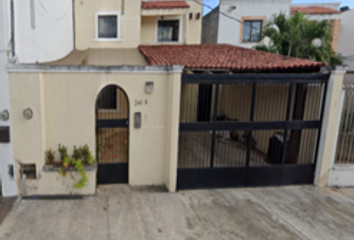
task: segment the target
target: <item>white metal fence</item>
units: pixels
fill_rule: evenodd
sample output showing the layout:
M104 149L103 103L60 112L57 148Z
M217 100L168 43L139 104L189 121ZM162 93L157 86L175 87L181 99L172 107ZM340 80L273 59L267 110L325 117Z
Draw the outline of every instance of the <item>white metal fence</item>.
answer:
M354 84L344 84L343 86L345 92L340 126L338 138L337 148L335 160L335 164L354 164Z

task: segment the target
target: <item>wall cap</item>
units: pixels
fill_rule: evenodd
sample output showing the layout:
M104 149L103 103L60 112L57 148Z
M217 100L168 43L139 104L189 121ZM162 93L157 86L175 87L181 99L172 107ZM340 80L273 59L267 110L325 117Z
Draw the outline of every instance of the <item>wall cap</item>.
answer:
M180 65L162 66L75 66L71 65L67 66L51 65L29 64L7 64L7 71L10 73L15 72L19 73L24 72L29 73L33 72L34 73L183 73L184 66Z
M323 73L331 73L331 75L342 75L346 74L346 73L348 69L348 67L346 66L325 66L327 67L322 67L320 72Z
M42 169L43 172L59 172L59 168L62 168L60 167L44 165ZM84 165L84 170L87 171L96 171L98 167L97 166L97 162L96 162L91 165ZM65 171L72 172L77 172L77 169L73 167L68 167L70 168L65 169Z
M354 164L344 164L346 165L335 164L332 169L332 170L337 171L354 171Z

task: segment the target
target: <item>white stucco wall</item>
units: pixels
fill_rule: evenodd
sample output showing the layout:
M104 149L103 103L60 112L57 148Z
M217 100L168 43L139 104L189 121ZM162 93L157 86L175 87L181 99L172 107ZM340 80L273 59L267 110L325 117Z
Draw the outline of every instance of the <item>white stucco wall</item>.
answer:
M73 48L73 25L72 0L34 0L35 10L35 28L33 29L31 25L31 11L30 4L31 0L15 0L15 36L16 52L20 63L30 63L51 61L59 59L67 55Z
M342 20L340 33L338 45L338 52L342 54L345 57L351 57L349 58L344 60L344 64L348 66L348 70L350 71L354 71L354 30L353 26L354 18L354 10L350 10L352 11L348 11L341 14L341 18Z
M354 187L354 165L335 165L331 170L330 178L329 180L329 184L327 184L331 187Z
M242 17L266 17L268 22L274 14L279 14L281 11L288 15L290 14L290 8L291 0L220 0L220 11L228 15L237 19L241 20ZM219 24L218 43L227 43L244 47L251 48L258 43L244 43L240 42L241 33L241 24L236 21L226 17L227 16L220 15ZM230 7L236 6L235 10L230 11Z
M6 109L10 112L11 117L11 108L9 100L9 90L8 75L6 70L7 58L5 50L9 41L10 37L9 24L9 0L2 0L0 3L0 112ZM12 144L0 144L0 177L2 184L2 190L4 196L13 196L17 194L16 189L17 191L15 180L10 178L7 172L9 164L14 164L14 161L12 149ZM5 121L0 120L0 126L11 126L11 121Z

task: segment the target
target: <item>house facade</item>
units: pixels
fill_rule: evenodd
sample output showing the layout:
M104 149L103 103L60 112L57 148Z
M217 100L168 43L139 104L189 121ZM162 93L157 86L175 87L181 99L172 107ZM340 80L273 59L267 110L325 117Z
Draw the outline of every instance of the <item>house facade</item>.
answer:
M10 6L9 1L1 1L0 6L0 14L1 12L0 21L0 116L0 154L1 158L0 163L0 177L2 193L3 196L12 196L17 194L17 189L15 180L12 174L8 174L9 170L13 169L14 164L14 160L11 141L10 140L10 135L11 123L7 115L11 115L11 107L9 97L9 93L8 76L6 66L8 59L12 57L7 51L9 46L8 44L11 38L10 31L10 16L9 14L10 10Z
M15 162L14 171L19 196L60 195L88 195L95 194L97 184L163 185L171 192L182 189L228 187L267 186L301 184L327 185L331 158L334 129L329 127L336 124L335 113L344 72L341 68L328 72L321 71L324 64L308 60L286 57L227 44L199 44L202 24L201 15L202 6L192 1L105 1L82 0L74 2L74 49L65 56L53 61L47 60L34 64L8 64L7 69L9 76L9 95L12 108L12 139ZM330 137L323 137L322 130Z
M352 23L354 19L354 10L348 10L350 11L346 11L341 14L341 28L339 40L338 45L338 52L342 54L344 58L344 64L348 66L348 71L353 72L354 70L354 59L353 61L354 50L352 42L354 41L354 32L352 27ZM351 72L351 74L346 77L353 79L354 79Z
M202 7L193 1L162 1L157 4L153 1L140 1L136 0L132 1L118 0L119 1L104 0L99 2L91 1L75 1L75 41L76 49L80 50L91 48L118 48L123 49L136 48L141 44L157 44L161 43L180 44L198 44L201 42L200 35L201 35ZM111 32L100 32L100 27L104 28L105 23L110 26L114 26L115 31Z
M253 0L249 1L245 0L220 0L220 5L203 18L203 28L202 43L226 43L240 46L248 48L251 48L255 46L261 41L260 36L261 31L274 14L285 13L286 15L290 15L291 0L281 0L271 1Z
M269 39L261 39L261 33L262 29L275 14L283 13L290 16L296 12L304 13L309 20L323 21L327 21L331 24L333 39L332 46L334 50L337 50L341 25L341 13L338 9L341 3L317 4L291 4L292 0L283 0L269 1L253 0L249 1L241 0L221 0L219 6L209 13L203 18L203 26L202 43L227 43L248 48L252 48L262 42L268 45Z

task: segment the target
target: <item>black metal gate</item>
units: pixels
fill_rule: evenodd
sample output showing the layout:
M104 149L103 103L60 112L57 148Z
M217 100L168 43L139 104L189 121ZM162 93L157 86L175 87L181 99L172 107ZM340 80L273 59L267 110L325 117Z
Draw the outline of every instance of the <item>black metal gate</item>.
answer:
M252 74L224 75L184 74L182 79L178 167L177 189L184 189L232 187L257 186L268 186L306 184L313 184L316 159L322 122L323 108L329 75L321 74Z
M123 90L116 86L110 85L103 89L98 96L96 106L96 130L98 170L97 177L98 184L127 183L128 181L128 155L129 115L128 98Z

